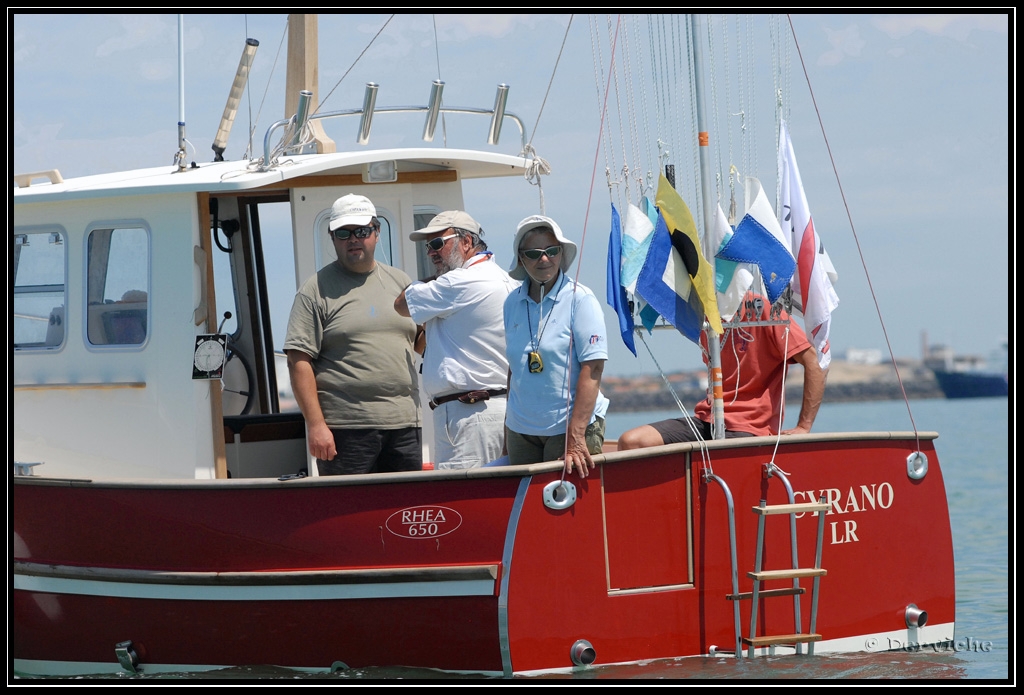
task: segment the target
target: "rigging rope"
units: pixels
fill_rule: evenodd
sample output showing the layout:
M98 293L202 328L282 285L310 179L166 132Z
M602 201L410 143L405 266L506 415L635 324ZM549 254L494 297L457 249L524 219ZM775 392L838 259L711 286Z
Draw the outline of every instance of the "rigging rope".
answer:
M601 113L598 144L595 150L594 161L590 186L578 254L582 259L584 252L587 234L587 228L593 196L593 192L601 146L601 136L603 132L607 111L607 99L610 85L606 83ZM621 18L621 14L616 23L615 32L611 47L608 82L614 69L614 61ZM570 389L566 389L566 412L571 414L572 408ZM577 262L573 291L575 293L582 264ZM566 450L563 457L568 457L568 430L571 418L566 419ZM573 332L570 330L569 349L569 355L573 350ZM566 476L566 471L563 465L562 474L563 482ZM567 369L572 361L567 359ZM571 378L572 374L567 374L567 378Z
M621 97L618 84L618 72L613 60L609 67L609 73L614 83L614 89L616 114L616 118L619 129L619 136L618 140L622 148L622 165L621 170L622 176L621 180L624 189L626 202L631 199L630 192L630 181L628 159L626 152L626 140L622 133L623 125L621 102ZM609 36L611 33L611 22L610 15L608 19L609 27ZM616 37L618 34L618 23L616 26ZM622 198L620 197L619 202L622 208ZM619 15L618 22L621 22L621 15ZM624 46L623 53L627 50ZM625 37L623 41L625 44Z
M560 60L562 56L572 23L574 15L570 15L568 23L563 38L552 72L547 88L545 92L531 136L529 143L532 145L533 138L539 127L539 123L548 97L550 93L555 75L557 71Z
M904 384L891 345L879 304L873 286L849 207L839 176L835 160L828 139L802 54L793 24L791 15L786 14L793 39L810 94L824 140L851 228L860 259L881 326L886 343L900 388L904 399L915 435L918 450L920 450L920 442L918 432Z
M713 124L716 137L710 139L709 144L714 154L710 159L717 160L718 166L715 172L716 190L715 200L720 204L723 186L722 173L724 169L722 162L721 134L722 130L719 119L720 110L714 107L719 103L718 92L717 67L715 59L715 45L712 27L712 20L709 15L707 22L707 34L709 49L708 67L710 88L711 104L712 105L709 122Z
M755 52L751 15L746 15L746 49L747 66L745 83L748 91L747 100L747 109L750 125L747 131L748 144L747 151L750 155L751 159L747 166L747 171L758 172L756 144L757 140L756 129L757 131L756 103L753 97L755 78L753 59Z
M645 86L646 80L641 77L639 81L640 85L640 102L643 116L641 122L643 129L643 140L645 152L651 142L649 127L649 119L647 109L647 99ZM639 35L639 22L634 20L633 24L635 43L637 47L637 64L643 65L641 50L639 47L643 45ZM641 199L646 194L648 189L652 189L654 184L655 179L649 167L648 166L646 183L643 183L640 195Z
M769 15L769 34L772 46L772 74L775 99L775 133L776 151L778 152L783 145L780 140L781 127L784 116L784 110L788 105L788 101L784 103L783 96L789 94L788 75L788 62L783 60L782 55L788 46L788 42L784 42L778 23L778 15ZM776 188L776 210L780 210L782 203L781 185ZM777 180L781 181L783 176L782 161L780 156L777 160Z
M541 176L551 174L551 168L548 162L536 155L536 151L532 144L533 139L539 128L539 123L557 71L565 46L572 23L574 15L570 16L555 63L528 143L524 147L523 156L529 158L531 163L527 166L524 177L527 182L538 187L540 214L545 214L545 201Z
M551 174L551 168L548 162L536 154L535 150L531 144L527 144L524 149L524 156L530 160L530 164L526 168L524 175L525 180L529 183L538 187L539 199L539 206L540 214L545 215L545 200L541 180L541 176Z
M255 122L251 115L251 100L250 103L250 124L248 136L248 143L244 158L250 161L253 150L253 136L269 91L270 83L274 73L283 47L288 33L288 20L286 19L285 26L273 64L271 69L260 105L257 111ZM251 91L247 89L247 91L251 96Z
M601 86L601 78L604 74L604 65L601 50L600 29L596 19L592 15L590 21L592 53L594 64L595 85L598 103L602 103L605 99ZM603 125L599 137L599 148L604 153L606 183L608 190L610 202L614 202L613 186L618 182L612 180L612 162L614 157L611 151L611 141L610 130L607 134L604 129L611 126Z
M731 104L731 77L728 46L728 39L729 17L722 21L723 48L724 64L723 73L725 77L725 109L724 113L726 126L729 168L728 182L729 188L729 202L727 219L730 225L736 224L737 209L736 196L736 175L733 135L733 131L730 120L733 115ZM737 45L737 56L741 46Z
M330 91L320 102L310 117L318 113L323 104L326 102L363 56L374 43L395 16L395 14L391 14L381 27L371 39Z
M702 458L703 469L709 474L713 474L710 453L706 445L706 441L690 419L691 415L672 386L667 375L660 365L645 338L642 331L638 330L636 332L659 372L677 406L684 416L683 421L689 428L699 446Z
M630 176L639 184L639 188L636 200L639 201L643 191L643 175L638 173L642 170L639 149L639 139L632 77L634 73L630 59L629 31L623 31L622 63L625 89L625 95L632 154L632 166L627 166ZM631 196L627 195L627 203L632 202ZM620 118L620 131L622 127L622 122Z
M318 113L324 104L374 43L395 16L393 13L371 39L330 91L320 102L313 111L309 114L300 134L297 142L293 142L295 122L290 123L283 131L283 135L278 144L270 153L268 162L262 162L262 157L257 163L266 166L272 166L286 149L301 148L313 142L312 117Z
M650 42L651 46L651 55L652 77L655 84L661 86L661 91L655 88L655 107L658 141L658 165L659 175L663 168L664 164L670 153L665 147L667 143L661 138L666 134L667 125L662 123L662 116L667 108L667 97L664 92L667 80L664 79L664 50L663 21L657 28L658 41L654 42L653 38L655 31L652 23L649 18L649 33L652 38ZM656 42L659 50L656 56L655 47Z

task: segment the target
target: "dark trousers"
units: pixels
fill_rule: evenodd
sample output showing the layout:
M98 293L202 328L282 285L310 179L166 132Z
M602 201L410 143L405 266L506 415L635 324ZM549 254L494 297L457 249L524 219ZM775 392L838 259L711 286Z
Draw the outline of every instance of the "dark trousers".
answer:
M696 417L676 418L656 422L649 425L660 433L665 444L696 441L700 438L707 441L712 440L711 424ZM750 437L755 435L747 432L730 430L726 430L724 438L731 438Z
M338 454L332 461L317 459L318 471L321 476L422 470L422 435L419 426L389 430L367 429L332 429Z

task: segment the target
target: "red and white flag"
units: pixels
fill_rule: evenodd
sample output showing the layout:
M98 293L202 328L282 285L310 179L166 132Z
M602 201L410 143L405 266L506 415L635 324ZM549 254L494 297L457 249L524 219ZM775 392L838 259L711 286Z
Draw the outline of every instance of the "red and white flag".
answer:
M829 338L831 314L838 306L839 300L833 286L837 279L837 274L815 230L786 123L782 120L779 144L780 200L780 222L784 231L790 234L792 251L798 263L792 284L794 305L803 316L805 333L817 350L819 365L825 370L830 362Z

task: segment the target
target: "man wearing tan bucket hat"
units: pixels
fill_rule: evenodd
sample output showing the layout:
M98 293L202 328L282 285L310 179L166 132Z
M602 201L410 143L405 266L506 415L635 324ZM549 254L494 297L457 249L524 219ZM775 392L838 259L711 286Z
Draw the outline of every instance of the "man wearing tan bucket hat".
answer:
M434 421L436 469L456 469L477 467L499 458L503 449L508 366L506 357L502 307L506 298L518 285L495 261L484 240L484 230L467 212L454 210L437 214L427 226L410 234L411 241L425 241L428 255L437 270L436 280L411 284L395 300L395 309L401 316L409 316L426 330L426 346L423 355L422 384L429 397Z

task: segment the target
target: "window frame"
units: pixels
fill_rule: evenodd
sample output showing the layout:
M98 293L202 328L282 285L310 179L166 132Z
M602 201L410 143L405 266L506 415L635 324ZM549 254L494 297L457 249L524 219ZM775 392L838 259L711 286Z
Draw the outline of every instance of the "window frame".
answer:
M11 279L12 320L11 329L11 344L14 351L19 352L25 351L38 352L60 352L68 342L67 320L69 274L69 235L65 227L59 224L45 224L20 227L14 227L12 231L12 246L16 244L17 237L24 235L58 234L62 240L60 244L64 247L63 256L63 273L62 290L64 314L63 318L64 328L60 343L53 345L47 345L45 341L41 344L31 343L19 345L14 342L13 321L15 317L14 312L14 303L20 295L43 293L47 290L42 289L24 290L20 291L17 282L17 267L13 268L14 273ZM56 287L49 285L26 285L21 287L45 288ZM16 252L19 257L18 264L20 264L20 252Z
M140 352L146 348L152 336L153 322L152 272L153 236L151 226L142 219L122 219L97 221L89 224L85 229L82 241L82 263L83 267L82 290L82 340L87 350L95 352ZM89 333L89 281L90 261L89 244L93 233L106 230L135 230L144 231L146 240L146 256L144 270L146 276L144 288L134 288L146 291L146 309L145 338L139 343L92 343ZM104 277L104 293L109 277ZM109 272L109 249L106 264Z

